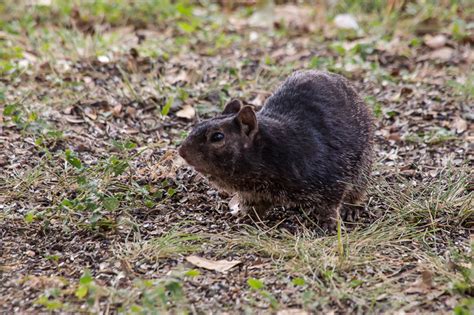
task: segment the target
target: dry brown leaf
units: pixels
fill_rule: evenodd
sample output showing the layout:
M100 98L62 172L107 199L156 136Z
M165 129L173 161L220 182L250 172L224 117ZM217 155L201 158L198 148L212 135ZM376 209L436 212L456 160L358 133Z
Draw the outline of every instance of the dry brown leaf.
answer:
M183 118L191 120L192 119L195 117L195 109L190 105L184 105L183 108L176 113L176 116L180 118Z
M174 178L178 169L185 164L184 159L179 156L175 150L167 150L163 155L158 162L154 167L150 173L151 179L154 181L161 180L165 178Z
M202 74L201 72L194 68L192 68L192 69L188 71L188 83L192 85L196 83L200 80L201 80Z
M68 107L64 108L63 113L67 115L71 115L74 109L74 106L66 106Z
M391 140L398 142L402 141L401 140L401 136L400 133L396 132L392 133L391 132L388 136L388 139Z
M453 122L452 125L453 129L455 129L457 133L461 134L462 133L467 130L468 124L467 126L467 121L460 117L456 117Z
M134 276L135 274L130 264L127 260L123 259L121 259L120 262L120 264L123 270L127 275L128 276Z
M241 263L241 261L232 261L224 260L212 261L198 256L192 255L185 258L190 263L198 267L219 272L224 273Z
M137 110L133 107L131 106L127 106L126 111L126 112L130 117L135 118L137 113Z
M427 270L423 270L421 274L415 282L409 287L405 290L405 293L419 293L424 294L428 293L432 290L433 284L433 273Z
M441 48L442 47L446 45L447 39L445 35L439 34L435 36L429 35L429 34L424 36L424 43L429 47L435 49Z
M379 40L375 41L377 50L390 52L391 53L397 55L397 54L401 54L408 53L409 48L407 44L405 42L401 41L399 37L394 37L388 42L383 40ZM356 44L349 44L350 49L351 49L360 42L360 40L358 41L352 41ZM366 42L361 42L363 43L368 42L366 43L371 43L366 41L364 41ZM346 48L347 50L346 46L343 48Z
M452 57L454 53L454 49L453 49L449 47L445 47L435 50L429 54L429 58L433 60L449 61Z
M92 120L94 120L94 122L97 118L97 115L94 110L90 108L86 108L85 111L84 110L86 116Z
M113 107L112 112L112 114L116 117L120 116L120 114L122 110L123 106L121 104L117 104L117 105Z
M0 272L7 272L14 271L16 269L15 266L11 265L0 265Z
M182 82L190 83L188 82L190 81L187 73L185 70L181 70L178 75L171 75L167 77L168 82L172 84L175 84L181 81Z
M275 22L282 22L287 29L293 29L299 31L313 31L317 28L314 22L314 18L312 17L311 10L308 10L306 7L289 4L283 5L277 6L276 5L274 14Z
M40 276L30 275L21 280L26 283L31 287L37 289L41 289L53 287L62 287L67 283L62 277L54 276Z

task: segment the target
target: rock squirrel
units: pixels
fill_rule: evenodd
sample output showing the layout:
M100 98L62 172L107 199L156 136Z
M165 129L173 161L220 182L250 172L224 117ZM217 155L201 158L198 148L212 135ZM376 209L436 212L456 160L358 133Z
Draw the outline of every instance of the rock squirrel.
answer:
M214 185L230 193L236 193L242 209L262 218L267 210L275 206L298 207L309 211L324 229L333 229L339 212L345 220L352 220L358 217L360 205L364 198L372 163L373 139L373 115L349 82L343 76L323 71L303 70L294 72L266 101L262 109L256 113L252 106L243 106L239 100L231 100L219 116L199 123L179 148L179 154L199 172L207 176Z

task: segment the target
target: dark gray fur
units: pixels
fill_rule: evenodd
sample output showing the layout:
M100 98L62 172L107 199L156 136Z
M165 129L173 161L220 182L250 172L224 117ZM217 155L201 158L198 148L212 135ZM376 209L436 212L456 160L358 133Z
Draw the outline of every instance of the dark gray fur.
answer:
M372 114L349 82L340 75L319 71L297 71L288 78L266 102L262 109L256 114L257 126L244 122L239 117L239 106L232 111L199 124L180 148L180 154L191 164L207 175L219 187L229 192L238 193L243 208L255 210L259 216L263 216L268 208L275 206L297 206L311 211L321 223L327 227L333 226L340 209L343 217L352 218L357 216L358 206L363 199L372 162L373 138L373 127ZM217 147L205 142L210 130L219 130L225 134L226 142ZM254 135L249 136L249 129L256 130Z

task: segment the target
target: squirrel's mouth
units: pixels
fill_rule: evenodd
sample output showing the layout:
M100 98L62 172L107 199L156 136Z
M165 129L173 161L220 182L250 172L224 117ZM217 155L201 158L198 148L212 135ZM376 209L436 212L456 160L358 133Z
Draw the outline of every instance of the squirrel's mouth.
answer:
M195 157L195 155L192 159L191 156L187 154L187 152L181 147L179 151L180 156L185 160L188 165L192 167L195 171L200 173L206 176L208 176L212 173L209 171L209 167L204 167L200 166L203 164L199 162L199 157ZM200 164L201 164L201 165L197 165Z
M205 170L207 169L197 166L193 165L189 163L194 169L196 171L204 175L208 175L210 173Z
M209 171L203 168L193 166L194 170L206 177L210 180L213 178L215 178L215 175L214 175Z

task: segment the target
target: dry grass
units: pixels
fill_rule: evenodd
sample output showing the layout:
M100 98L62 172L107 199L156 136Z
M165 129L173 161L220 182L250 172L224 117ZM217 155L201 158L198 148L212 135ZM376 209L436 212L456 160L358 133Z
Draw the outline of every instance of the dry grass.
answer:
M368 211L378 207L382 213L374 222L342 230L343 256L340 255L339 246L340 239L338 235L324 236L302 226L302 231L296 234L277 227L259 227L243 225L231 232L223 234L215 234L205 231L192 234L183 234L174 229L162 236L145 241L139 240L121 247L121 258L128 260L146 259L158 263L164 259L200 252L207 247L218 248L213 253L218 256L254 256L269 261L264 265L265 272L261 273L263 283L276 275L293 278L297 277L305 279L304 293L310 298L305 302L307 307L324 304L326 297L318 296L322 292L330 295L333 302L342 305L357 303L357 310L375 312L396 308L412 311L421 305L452 291L455 284L468 281L459 271L460 266L469 266L470 247L466 242L462 250L458 243L466 236L456 234L462 227L471 226L474 217L472 192L467 191L469 175L468 170L447 168L438 178L429 180L421 185L399 177L394 178L390 181L379 178L372 185L370 195L373 202ZM459 256L460 250L466 255Z

